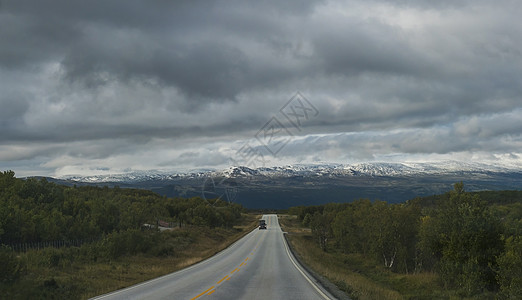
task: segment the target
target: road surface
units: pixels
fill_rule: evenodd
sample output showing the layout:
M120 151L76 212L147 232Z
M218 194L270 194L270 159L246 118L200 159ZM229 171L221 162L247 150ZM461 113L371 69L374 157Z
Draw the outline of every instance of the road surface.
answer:
M289 250L285 241L276 215L266 215L262 217L267 221L267 230L260 230L256 229L225 250L207 260L182 270L115 292L94 298L107 300L112 299L195 299L201 300L214 299L260 299L265 300L274 299L295 300L314 299L335 299L329 293L315 283L314 279L299 265Z

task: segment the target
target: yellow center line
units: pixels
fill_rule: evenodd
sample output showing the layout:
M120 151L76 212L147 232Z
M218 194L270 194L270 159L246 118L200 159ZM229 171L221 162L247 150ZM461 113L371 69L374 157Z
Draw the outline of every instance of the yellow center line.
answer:
M217 284L219 284L223 281L228 277L230 276L228 275L226 275L226 276L222 278L222 279L217 282Z
M194 300L206 294L209 295L213 294L216 290L214 285L206 290L190 300ZM236 268L230 272L230 274L234 274L234 273L239 271L240 269L239 267L246 265L246 263L249 259L251 257L246 257L246 259ZM216 283L216 285L220 285L222 282L230 280L231 277L228 275L226 275ZM258 247L259 245L259 241L255 248L251 253L252 256Z
M195 297L190 300L194 300L200 297L208 292L213 289L214 289L214 286L213 286L209 288Z

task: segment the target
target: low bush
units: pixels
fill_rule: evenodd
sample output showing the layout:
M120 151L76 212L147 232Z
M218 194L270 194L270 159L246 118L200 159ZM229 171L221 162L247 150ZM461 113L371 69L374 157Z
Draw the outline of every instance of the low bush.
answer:
M0 247L0 282L5 283L9 283L18 280L21 275L25 269L25 265L12 249L6 246L2 245Z

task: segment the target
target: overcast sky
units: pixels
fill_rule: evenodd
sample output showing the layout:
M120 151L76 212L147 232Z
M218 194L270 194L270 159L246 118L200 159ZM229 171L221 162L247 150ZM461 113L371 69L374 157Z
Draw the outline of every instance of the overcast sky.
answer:
M522 166L522 27L520 21L522 2L506 0L492 1L400 1L275 1L59 0L0 0L0 170L14 169L18 176L117 173L139 170L181 170L224 167L233 164L256 165L275 165L334 162L472 160L476 162Z

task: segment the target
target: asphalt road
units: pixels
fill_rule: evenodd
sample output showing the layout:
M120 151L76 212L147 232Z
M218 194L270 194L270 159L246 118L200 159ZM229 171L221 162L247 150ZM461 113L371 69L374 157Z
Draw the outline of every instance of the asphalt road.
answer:
M267 215L263 216L267 223L267 230L260 230L256 229L222 252L202 262L182 270L115 292L94 298L95 299L225 299L286 299L335 299L329 293L315 283L314 279L299 265L287 247L276 215Z

